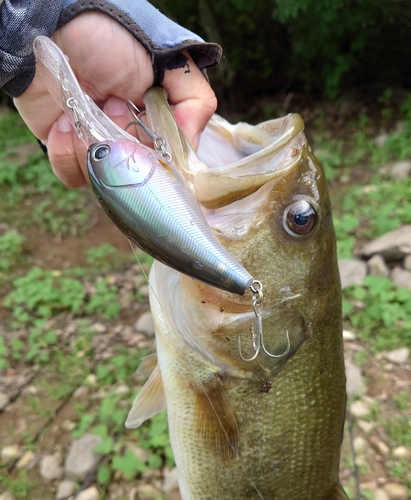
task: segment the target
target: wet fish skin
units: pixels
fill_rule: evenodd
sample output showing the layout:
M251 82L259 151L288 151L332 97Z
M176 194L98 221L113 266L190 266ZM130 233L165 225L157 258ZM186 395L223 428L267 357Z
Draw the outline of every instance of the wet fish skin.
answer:
M180 492L184 500L268 499L273 500L348 500L337 478L346 404L342 333L341 293L329 196L323 172L306 142L298 116L290 116L266 126L273 129L273 145L270 155L249 170L244 166L240 192L235 178L236 162L228 168L210 168L207 175L217 183L224 178L224 184L217 194L206 192L206 218L225 247L264 284L263 318L264 338L268 352L278 354L285 351L287 331L290 339L290 354L274 359L262 353L249 364L240 359L238 349L239 337L245 357L254 354L250 330L254 324L250 293L239 297L191 280L158 263L154 264L150 276L150 303L155 324L158 359L155 388L161 387L167 406L171 441L179 473ZM290 208L301 202L308 203L315 210L313 229L305 235L294 235L285 226L291 219ZM129 417L129 426L148 415L152 396L146 397L151 385L145 387ZM235 134L237 130L225 129L220 135ZM273 160L275 155L283 155L280 163ZM193 187L199 173L193 175ZM155 106L150 112L155 120ZM176 141L172 134L168 142ZM253 165L253 155L247 159Z

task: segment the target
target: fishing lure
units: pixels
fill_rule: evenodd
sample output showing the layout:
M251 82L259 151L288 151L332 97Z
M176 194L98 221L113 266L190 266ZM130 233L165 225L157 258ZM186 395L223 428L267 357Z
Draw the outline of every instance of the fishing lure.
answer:
M104 114L87 94L83 92L65 56L51 40L43 36L37 36L34 41L33 47L38 63L38 70L48 89L66 114L69 120L88 149L88 171L93 189L104 210L120 230L140 248L161 262L191 277L226 291L242 295L252 286L254 279L218 241L208 224L195 197L173 164L171 154L165 150L164 139L152 133L153 144L158 150L149 148L115 124ZM137 122L141 127L141 121L134 113Z

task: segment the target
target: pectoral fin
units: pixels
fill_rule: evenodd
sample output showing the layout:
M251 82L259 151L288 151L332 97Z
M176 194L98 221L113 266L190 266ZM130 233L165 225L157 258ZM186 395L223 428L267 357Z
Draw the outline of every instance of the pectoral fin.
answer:
M126 428L137 428L145 421L155 416L166 408L166 400L162 382L161 374L158 366L156 366L146 383L138 394L134 402L125 424Z
M235 408L233 403L222 383L219 377L216 374L210 382L194 387L195 402L195 406L197 418L197 427L199 435L204 441L206 447L218 456L222 457L225 462L238 457L239 453L239 428Z
M157 366L157 356L156 352L146 356L142 358L139 365L136 373L141 376L144 377L149 377Z

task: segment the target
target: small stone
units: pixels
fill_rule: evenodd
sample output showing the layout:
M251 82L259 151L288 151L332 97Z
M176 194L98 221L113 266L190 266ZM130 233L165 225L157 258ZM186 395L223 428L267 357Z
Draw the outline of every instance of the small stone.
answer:
M393 452L394 457L400 459L407 459L411 458L411 449L404 446L398 446L400 447L395 448Z
M348 330L343 330L343 339L346 341L355 341L357 338L357 336L352 332Z
M81 386L79 386L75 391L73 395L75 398L79 398L83 397L87 395L89 391L89 388L83 385Z
M75 490L76 484L73 480L69 479L66 479L59 483L59 484L57 488L56 496L56 500L64 500L71 496L73 494Z
M9 396L6 394L2 392L0 392L0 410L4 409L9 403Z
M404 363L409 359L410 353L411 352L409 348L405 347L397 349L396 349L389 352L385 353L384 357L389 361L396 364L400 364Z
M339 259L338 262L339 269L341 280L341 285L342 289L347 288L352 285L361 285L367 273L367 266L365 262L359 260L353 259Z
M349 361L345 361L346 381L346 389L349 396L359 395L363 395L365 391L364 381L362 376L361 371L357 366Z
M63 470L61 466L62 460L61 454L58 452L52 455L47 455L42 458L40 462L40 473L41 477L47 481L50 481L61 478L63 474Z
M406 255L411 254L411 224L409 225L404 225L377 238L364 246L361 250L361 255L368 258L375 254L380 254L387 261L394 261L403 259Z
M178 488L178 471L176 467L172 469L165 475L162 486L162 491L167 494L174 490Z
M400 484L394 483L388 483L383 487L388 496L390 500L406 500L408 497L408 489L404 486Z
M146 312L142 314L141 314L135 324L135 330L138 332L143 333L149 337L153 337L155 333L153 320L151 312Z
M65 470L67 474L73 476L80 481L84 480L88 473L92 471L99 461L102 455L93 451L95 447L102 442L102 437L90 433L86 433L80 438L72 442L65 464Z
M97 377L95 374L89 374L86 379L86 384L93 387L97 386L98 382Z
M395 267L391 272L390 277L391 281L399 287L403 287L407 288L411 290L411 272L406 270L399 267Z
M393 163L390 169L390 173L393 178L398 180L402 180L408 177L411 173L411 161L407 160L409 161L400 161Z
M17 444L13 444L5 447L1 450L0 455L2 461L7 463L8 462L12 461L20 457L21 453L21 449L20 448Z
M19 469L28 468L33 462L35 458L35 454L32 451L28 450L23 455L19 460L17 463L16 467Z
M132 451L136 457L146 463L147 463L151 454L150 450L147 450L138 446L131 442L129 442L125 444L126 448L126 449Z
M74 430L76 426L76 423L72 421L67 419L68 420L64 420L59 427L60 428L68 432L70 432Z
M375 491L375 495L374 500L390 500L390 499L387 494L383 489L379 488L378 487Z
M15 500L15 498L11 492L7 491L0 494L0 500Z
M138 485L137 488L138 498L142 500L156 500L159 496L159 491L151 485L149 484L141 484L143 485Z
M362 401L357 401L353 402L350 407L350 411L353 416L357 418L362 418L366 417L369 413L369 407Z
M92 485L92 487L86 489L82 491L76 495L76 500L99 500L99 493L96 487Z
M404 268L409 271L411 271L411 255L407 255L404 260Z
M114 394L118 395L122 395L127 394L129 393L130 389L127 385L123 384L120 385L114 388Z
M374 138L374 143L378 146L376 147L382 148L385 144L388 138L388 136L386 133L382 133L380 134Z
M366 434L370 434L373 429L375 428L375 424L374 423L363 420L358 420L358 425L360 428Z
M369 445L368 441L364 438L360 436L359 436L354 439L353 444L354 451L358 454L363 454L369 449Z
M93 326L94 330L98 333L105 333L107 330L107 326L101 323L95 323Z
M388 267L383 257L379 254L374 254L371 258L367 263L369 274L376 276L389 277L390 272Z
M377 449L380 454L386 457L389 455L390 451L389 447L382 441L375 437L371 437L370 440L373 446Z

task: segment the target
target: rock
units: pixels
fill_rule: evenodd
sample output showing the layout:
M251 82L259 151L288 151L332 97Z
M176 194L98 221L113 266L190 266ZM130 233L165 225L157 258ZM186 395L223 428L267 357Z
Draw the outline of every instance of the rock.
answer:
M135 324L135 330L138 332L143 333L149 337L153 337L154 335L154 325L152 316L151 312L148 311L140 315L138 319Z
M393 363L400 364L404 363L409 359L410 353L411 352L409 348L405 347L397 349L391 351L384 354L385 359Z
M89 433L85 433L81 438L73 441L68 454L65 465L65 471L69 476L73 476L80 481L84 480L88 473L90 473L97 464L102 456L101 454L93 451L96 446L102 442L102 437Z
M411 290L411 272L406 270L399 267L396 267L391 271L390 278L398 287L405 287Z
M374 143L378 146L376 147L382 148L385 144L387 140L388 136L386 133L382 133L380 134L374 138Z
M409 271L411 271L411 255L407 255L404 260L404 268Z
M82 491L75 496L76 500L99 500L99 493L96 487L92 485L92 487L86 489Z
M58 485L56 495L56 500L64 500L71 496L74 492L75 490L76 484L73 480L69 479L65 479Z
M411 224L409 225L404 225L383 235L362 247L361 251L361 255L368 258L375 254L380 254L387 261L402 260L407 254L411 254Z
M15 500L15 498L11 492L7 491L0 494L0 500Z
M31 451L30 450L25 452L23 456L18 461L16 466L18 469L29 468L29 466L33 463L35 458L35 454Z
M15 460L20 457L21 453L21 449L20 448L17 444L13 444L5 447L1 449L0 456L1 460L6 463Z
M404 486L400 484L394 483L387 483L383 488L384 490L387 494L390 500L406 500L408 497L408 489Z
M393 452L393 456L396 458L401 459L407 459L411 458L411 449L404 446L400 446L396 448L395 448Z
M358 454L362 455L363 454L369 449L369 445L368 441L364 438L360 436L359 436L354 439L353 444L354 451Z
M98 380L96 374L89 374L86 379L86 383L88 386L95 387L98 385Z
M144 284L140 286L138 290L139 294L144 298L147 298L149 295L149 286L148 284Z
M379 488L375 490L375 495L374 500L391 500L385 491L385 490Z
M178 488L178 471L176 467L172 469L165 475L162 486L162 491L167 494L174 490Z
M389 277L390 272L388 267L383 257L379 254L374 254L371 258L367 263L369 274L376 276Z
M9 396L6 394L2 392L0 392L0 410L4 409L8 404L9 402Z
M359 395L363 395L365 391L364 381L362 376L361 371L357 366L349 361L346 361L345 364L346 378L347 376L346 384L346 388L348 396Z
M61 478L63 475L63 470L61 466L62 460L61 454L58 452L52 455L47 455L43 457L40 462L40 473L41 477L47 481L52 481Z
M352 341L356 340L357 336L352 332L348 330L343 330L343 339L346 341Z
M357 401L353 402L350 407L350 411L353 416L357 418L362 418L368 415L369 413L369 407L362 401Z
M358 425L365 434L370 434L371 431L375 428L375 424L374 423L363 420L358 420Z
M366 275L367 271L367 267L365 262L359 260L353 259L339 259L338 264L340 273L342 290L352 285L361 285Z
M392 164L390 170L390 174L393 178L397 180L401 180L407 178L411 173L411 161L407 160L409 161L399 161Z
M385 457L389 456L390 451L389 446L388 448L387 444L380 440L375 436L373 436L369 438L371 443L376 450L382 455Z
M156 500L159 496L159 491L151 485L149 484L142 484L137 486L137 490L138 498L142 500Z
M132 451L137 458L146 463L147 463L151 454L151 451L140 447L135 444L131 442L127 442L129 443L126 443L126 449Z
M126 385L124 384L122 384L114 388L114 394L118 395L122 395L127 394L130 392L130 388Z

